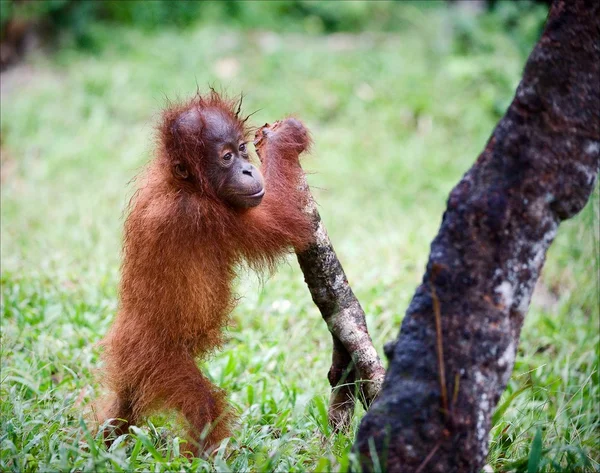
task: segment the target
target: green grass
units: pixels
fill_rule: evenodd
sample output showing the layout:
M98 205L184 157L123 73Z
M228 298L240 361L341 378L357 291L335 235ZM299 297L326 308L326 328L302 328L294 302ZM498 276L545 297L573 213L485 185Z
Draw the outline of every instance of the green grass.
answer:
M240 415L240 425L212 464L178 457L178 431L169 416L157 416L108 450L85 429L84 407L100 393L93 374L99 367L97 342L106 332L116 310L122 213L132 189L128 183L152 153L153 124L165 98L188 97L198 85L217 84L232 93L246 92L245 111L261 109L252 119L256 125L293 113L306 120L315 138L314 154L305 161L321 213L352 286L364 308L377 349L396 336L403 314L421 277L450 190L474 161L512 97L532 40L500 31L492 14L470 23L439 8L419 10L411 6L403 11L406 25L394 33L327 36L232 29L226 25L204 25L180 31L144 32L135 29L95 26L91 34L101 48L93 54L66 45L51 55L31 55L26 64L2 76L1 142L2 146L2 330L0 470L20 472L49 471L345 471L354 433L333 435L326 422L330 338L292 257L265 283L242 271L237 289L242 298L233 315L227 346L204 366L212 378L227 390ZM516 366L492 433L489 461L495 471L572 471L577 467L598 470L600 459L598 293L598 191L582 213L562 226L550 252L524 328Z

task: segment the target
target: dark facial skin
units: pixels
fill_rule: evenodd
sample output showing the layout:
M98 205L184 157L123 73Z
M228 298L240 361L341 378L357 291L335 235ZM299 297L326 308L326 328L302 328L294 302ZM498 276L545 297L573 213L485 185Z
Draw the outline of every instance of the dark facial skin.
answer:
M232 117L219 108L211 108L203 110L192 109L182 114L174 125L174 130L182 137L192 137L199 134L203 149L202 158L205 164L203 172L218 197L231 206L237 209L246 209L254 207L260 204L265 193L263 177L259 170L249 162L249 156L246 148L247 144L244 136L240 130L239 123ZM189 170L184 163L178 162L174 166L174 172L177 177L184 180L189 180Z
M259 170L249 162L249 158L244 137L234 123L231 118L218 109L210 109L201 112L204 125L203 130L203 140L206 145L206 156L209 160L209 168L208 177L219 198L236 208L243 209L254 207L260 204L265 193L263 177Z

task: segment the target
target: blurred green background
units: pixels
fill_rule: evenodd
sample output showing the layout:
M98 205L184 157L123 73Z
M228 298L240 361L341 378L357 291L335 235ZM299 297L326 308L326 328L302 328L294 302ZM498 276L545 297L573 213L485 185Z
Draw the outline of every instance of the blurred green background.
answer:
M547 10L543 4L502 1L480 6L439 2L250 2L83 2L51 0L44 2L1 1L4 72L1 77L1 202L2 319L0 471L346 471L354 432L333 435L327 424L328 370L331 353L330 336L310 298L294 257L287 259L276 275L264 282L242 269L237 287L241 302L234 312L225 349L204 365L209 375L227 391L240 416L239 428L213 461L180 459L177 427L170 415L156 416L107 451L85 426L84 411L101 390L94 377L99 365L97 342L105 333L116 310L123 211L133 190L130 181L152 155L155 121L167 99L185 98L212 85L233 95L245 92L244 108L256 126L293 113L307 122L316 144L304 162L322 216L352 286L367 313L368 324L377 349L397 335L402 317L422 276L431 241L437 232L448 193L477 157L512 98L528 54L540 34ZM562 226L550 252L527 319L515 368L492 429L489 462L494 471L597 471L600 457L599 436L598 190L590 204L576 217Z

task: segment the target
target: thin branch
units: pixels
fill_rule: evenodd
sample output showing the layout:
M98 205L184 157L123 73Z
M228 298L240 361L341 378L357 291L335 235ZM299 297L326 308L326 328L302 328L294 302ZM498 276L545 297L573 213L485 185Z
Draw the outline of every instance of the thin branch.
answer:
M445 416L449 414L448 406L444 359L443 348L443 339L441 319L440 303L436 293L435 286L430 283L431 294L433 302L433 308L435 320L436 336L436 346L438 365L439 381L440 387L442 408Z
M305 250L297 254L298 261L313 300L320 311L333 337L333 348L332 365L328 376L332 389L329 411L330 422L336 428L349 425L354 408L355 387L348 385L352 382L357 382L362 404L367 409L377 396L382 386L385 370L369 336L364 312L352 290L330 240L306 181L300 184L308 194L309 198L305 210L310 216L313 226L313 243Z

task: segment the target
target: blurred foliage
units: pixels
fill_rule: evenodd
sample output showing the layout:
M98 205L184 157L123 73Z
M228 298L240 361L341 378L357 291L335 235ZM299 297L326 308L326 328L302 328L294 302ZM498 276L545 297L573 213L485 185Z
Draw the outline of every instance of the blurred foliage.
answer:
M407 9L439 8L447 2L437 1L403 1L373 2L369 1L335 2L324 0L239 1L227 0L222 1L166 0L136 1L108 0L104 1L88 0L1 0L1 23L3 28L10 19L22 19L43 22L55 31L72 35L79 46L88 47L99 46L92 43L88 30L91 23L101 21L130 25L147 30L154 30L172 27L183 28L200 23L226 23L231 27L256 27L281 32L324 33L370 31L397 31L406 28L412 19L406 15ZM506 30L520 39L524 48L535 40L541 29L547 7L528 1L500 1L493 4L483 21L476 20L475 15L468 15L449 7L456 14L456 23L461 35L461 48L466 52L476 48L483 48L487 53L493 49L488 32Z
M456 10L452 11L456 33L456 40L457 51L464 54L483 53L491 54L496 48L494 42L498 38L489 34L490 31L507 33L514 37L522 53L528 53L532 44L536 42L541 33L547 9L545 5L537 3L514 1L501 1L496 3L488 14L479 16L471 15L466 15Z

